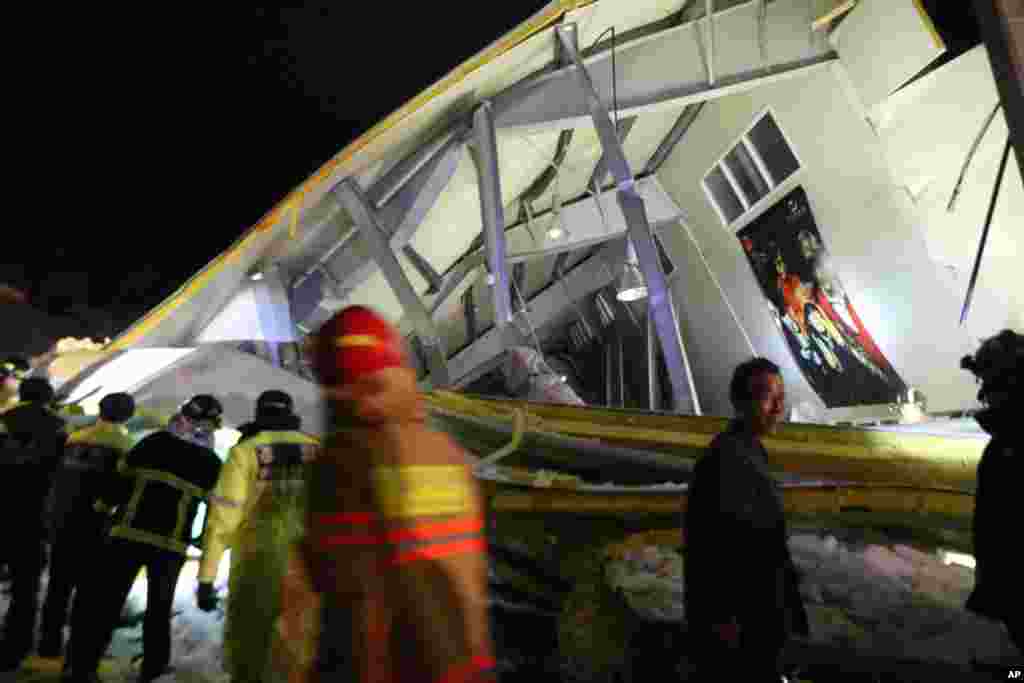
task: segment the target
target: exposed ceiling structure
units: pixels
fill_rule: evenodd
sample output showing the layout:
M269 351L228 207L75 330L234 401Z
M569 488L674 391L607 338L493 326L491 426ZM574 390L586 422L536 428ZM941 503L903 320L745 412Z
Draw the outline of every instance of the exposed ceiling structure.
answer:
M300 333L310 333L347 304L369 304L399 324L417 348L416 355L434 386L463 386L493 369L506 347L568 336L568 325L592 314L593 294L615 281L631 242L650 291L650 311L679 410L699 410L675 311L660 265L658 231L683 217L655 174L708 102L786 79L798 79L828 68L839 59L827 31L811 28L820 16L843 25L838 0L711 1L675 0L602 0L588 4L559 0L459 67L340 153L178 292L116 340L111 348L196 346L218 326L256 276L271 281L276 309L289 316ZM842 36L850 41L872 27L851 22ZM909 57L926 65L933 56L926 45ZM900 84L880 81L875 90L885 92Z

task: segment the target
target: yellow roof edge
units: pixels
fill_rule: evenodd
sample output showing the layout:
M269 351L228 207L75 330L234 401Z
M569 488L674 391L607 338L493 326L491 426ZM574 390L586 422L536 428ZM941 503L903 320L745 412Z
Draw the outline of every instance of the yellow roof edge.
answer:
M215 258L174 293L116 337L105 349L111 351L128 347L150 331L176 309L202 290L224 266L237 258L257 234L273 228L288 210L293 211L293 221L297 220L305 194L322 184L335 170L384 133L419 110L430 101L442 94L480 68L547 28L567 12L593 4L597 0L554 0L549 5L502 37L486 49L467 60L348 145L339 153L325 163L309 178L279 202L254 225L248 229L230 247Z

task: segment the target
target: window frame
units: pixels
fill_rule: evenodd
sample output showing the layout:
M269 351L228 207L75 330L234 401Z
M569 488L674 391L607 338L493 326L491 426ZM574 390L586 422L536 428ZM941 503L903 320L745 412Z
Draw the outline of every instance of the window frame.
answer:
M701 186L707 199L714 209L724 227L733 231L740 229L745 219L775 199L775 195L781 186L798 176L805 169L803 161L780 122L778 117L770 106L766 106L758 112L744 129L726 148L704 174L701 181ZM765 162L749 137L749 132L769 114L780 133L787 147L797 162L796 170L780 182L773 177ZM764 180L769 186L769 191L757 201L751 203L725 161L726 157L740 145L744 146ZM708 178L716 169L721 171L744 209L735 219L729 221L708 185Z

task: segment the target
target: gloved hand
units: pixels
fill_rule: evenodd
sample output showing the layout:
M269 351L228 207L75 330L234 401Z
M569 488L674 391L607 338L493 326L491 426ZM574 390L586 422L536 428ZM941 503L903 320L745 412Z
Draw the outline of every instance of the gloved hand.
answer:
M199 609L205 612L211 612L217 609L219 602L218 596L216 594L212 583L201 582L198 585L196 593L196 602Z

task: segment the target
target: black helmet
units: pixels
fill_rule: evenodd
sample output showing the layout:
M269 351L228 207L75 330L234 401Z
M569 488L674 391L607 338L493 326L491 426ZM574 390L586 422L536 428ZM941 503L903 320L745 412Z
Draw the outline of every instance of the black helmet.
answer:
M970 371L983 384L977 398L986 403L990 396L997 394L1019 396L1024 389L1024 336L1006 328L997 335L984 340L977 352L972 356L965 356L961 361L961 368Z
M16 356L5 358L0 365L0 379L10 377L14 377L20 380L30 371L31 367L29 363L23 358Z
M220 420L223 410L219 401L211 395L201 394L193 397L183 404L180 410L181 415L193 421L206 422L212 422L219 428L221 420Z
M30 402L47 403L51 402L54 397L54 390L47 380L40 378L28 378L22 382L19 388L19 396L22 401Z
M133 416L135 409L135 403L133 398L130 394L118 392L106 395L100 402L99 406L100 410L100 417L108 422L119 423L125 422Z
M291 415L293 412L293 400L289 394L279 390L269 390L262 393L258 398L256 405L256 418Z

